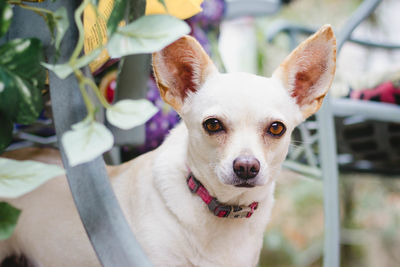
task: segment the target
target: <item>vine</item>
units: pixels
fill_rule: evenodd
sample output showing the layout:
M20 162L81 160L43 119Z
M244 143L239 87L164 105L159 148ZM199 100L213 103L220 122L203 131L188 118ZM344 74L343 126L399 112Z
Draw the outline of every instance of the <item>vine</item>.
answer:
M40 40L36 38L14 39L0 46L0 116L0 154L5 150L12 140L14 124L31 124L37 119L43 107L41 92L45 85L47 69L54 72L61 80L73 75L77 79L79 87L87 112L85 119L71 126L71 129L63 134L61 141L70 166L75 166L92 160L111 148L114 141L112 133L102 123L95 121L95 114L99 109L89 96L88 90L92 90L106 111L106 117L109 123L122 129L129 129L144 123L158 111L149 101L124 99L113 104L109 104L93 79L84 75L82 68L87 67L105 48L111 57L120 57L141 53L151 53L161 49L190 31L189 26L181 20L169 15L150 15L138 16L139 11L128 5L136 2L144 10L144 0L129 1L125 0L115 0L109 19L102 13L97 0L84 0L75 10L73 16L74 24L78 30L78 41L68 61L62 64L45 62L43 47ZM0 198L14 198L32 190L47 180L65 172L57 166L28 161L21 162L0 158ZM13 13L12 7L29 10L41 16L47 24L54 47L58 52L64 36L70 26L66 9L62 7L54 11L49 10L17 0L0 1L0 38L9 30ZM86 34L82 20L82 14L88 7L94 11L95 26L99 39L97 48L82 56ZM0 240L8 238L14 229L20 211L5 202L0 202ZM107 37L101 34L101 23L107 27ZM167 10L164 0L157 1ZM42 2L42 0L32 0L32 2ZM125 24L120 24L123 19Z

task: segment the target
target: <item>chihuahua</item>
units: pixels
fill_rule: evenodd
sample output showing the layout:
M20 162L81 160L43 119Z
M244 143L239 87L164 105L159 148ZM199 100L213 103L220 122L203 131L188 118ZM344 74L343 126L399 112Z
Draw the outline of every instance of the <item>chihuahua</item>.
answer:
M264 233L273 207L275 182L288 151L291 133L296 126L319 109L334 77L336 61L336 41L331 27L327 25L302 43L287 57L270 78L266 78L244 73L223 74L218 72L215 66L196 40L188 36L183 37L153 55L154 74L163 100L171 105L183 119L171 132L163 144L158 148L122 165L107 167L112 185L123 211L138 241L152 263L157 266L256 266L259 258ZM11 204L23 210L14 233L8 240L0 241L0 262L9 255L23 255L38 266L100 266L86 235L73 202L65 177L58 177L49 181L34 191L18 199L8 200ZM31 149L22 157L61 164L54 151ZM24 152L13 152L7 156L17 158Z

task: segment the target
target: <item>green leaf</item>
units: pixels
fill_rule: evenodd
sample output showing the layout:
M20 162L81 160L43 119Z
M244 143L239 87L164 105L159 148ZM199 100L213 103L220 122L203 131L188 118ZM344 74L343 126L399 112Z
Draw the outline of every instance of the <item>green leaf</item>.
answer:
M69 26L69 23L67 11L65 7L61 7L54 12L54 16L56 24L57 34L55 40L55 48L58 50L60 46L62 40Z
M116 58L132 54L149 53L161 50L161 49L170 44L184 35L190 32L189 26L183 21L168 15L150 15L142 17L135 21L125 26L118 29L111 38L107 46L108 52L112 58Z
M114 141L113 136L109 130L104 125L87 119L72 126L72 130L65 132L62 137L61 140L63 146L70 165L72 167L82 163L88 162L101 155L112 147Z
M167 6L164 0L158 0L158 2L162 4L164 6L165 10L169 11L168 10Z
M35 161L20 161L4 158L0 158L0 198L17 198L33 190L50 179L64 174L64 170L56 165L46 164Z
M60 79L64 79L68 77L69 75L73 73L74 70L73 69L69 64L70 63L60 64L55 64L55 65L42 62L41 65L48 69L49 70L54 72Z
M44 13L44 19L49 29L51 36L52 42L55 41L55 46L56 50L58 50L60 46L61 41L65 34L69 26L69 23L67 13L65 7L61 7L54 12L46 13Z
M55 38L56 26L56 22L53 13L44 13L44 19L47 26L50 32L51 38L53 41Z
M110 36L114 33L117 28L119 23L123 20L126 11L127 5L128 0L115 0L114 3L113 9L107 22L108 35Z
M15 208L7 203L5 202L0 202L0 241L9 238L12 234L16 226L19 216L21 212L19 209Z
M44 88L44 84L46 77L46 73L44 68L40 64L43 59L43 49L40 40L32 38L30 39L15 39L1 46L0 47L0 79L3 89L0 93L0 112L4 114L17 123L26 124L34 122L39 115L42 109L42 99L40 90Z
M11 23L12 16L13 14L11 5L10 5L5 1L1 1L0 4L0 37L2 37L8 30Z
M59 64L54 65L42 62L41 65L54 72L60 79L64 79L74 72L74 70L84 67L94 60L100 55L101 51L101 49L96 49L91 52L91 53L81 57L81 58L77 59L75 65L71 66L69 63Z
M108 121L115 126L125 130L130 129L139 125L143 124L156 114L159 110L149 101L144 99L140 100L133 100L125 99L127 100L122 100L113 105L112 107L107 109L106 114Z
M1 124L0 133L0 154L4 152L4 151L11 142L12 138L13 124L11 120L4 115L5 114L0 113L0 126ZM1 87L1 83L0 81L0 85Z

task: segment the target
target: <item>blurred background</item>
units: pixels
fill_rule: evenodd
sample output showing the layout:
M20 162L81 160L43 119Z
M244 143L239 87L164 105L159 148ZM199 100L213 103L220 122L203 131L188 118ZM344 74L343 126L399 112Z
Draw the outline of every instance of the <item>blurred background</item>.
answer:
M332 100L341 99L355 100L346 106L361 102L368 106L350 116L335 116L336 157L338 162L341 233L341 266L390 267L400 265L400 130L400 0L383 0L369 17L355 29L352 35L354 42L346 42L338 57L336 76L330 92ZM279 64L298 43L324 24L331 24L337 35L351 15L365 1L355 0L204 0L202 4L203 12L186 20L192 29L191 33L204 47L221 71L233 72L243 71L269 77ZM317 141L318 123L313 116L294 133L292 145L281 176L277 178L276 199L271 221L266 229L259 267L323 266L324 233L333 229L324 229L324 217L322 171L318 156L320 145ZM136 55L124 60L128 71L118 71L118 61L111 60L93 73L106 99L111 103L124 98L147 98L155 104L160 111L144 126L128 131L121 131L112 127L116 145L105 157L108 164L118 164L157 147L163 140L168 132L179 120L177 114L161 100L158 90L150 71L150 55ZM44 116L49 129L44 129L41 140L18 132L9 150L35 143L56 145L53 127L46 121L49 116ZM375 103L375 115L386 113L379 121L364 117L369 108L369 103ZM379 43L380 48L373 47L370 42ZM38 130L23 128L30 133ZM323 142L327 143L333 141L326 138ZM50 113L49 104L45 113Z
M399 124L384 122L362 121L346 127L342 127L343 120L336 119L336 132L344 138L337 138L338 148L341 226L341 266L400 266L400 175L400 155ZM267 16L251 17L247 16L225 19L220 23L219 50L219 58L222 62L226 71L243 71L269 76L293 47L288 34L284 32L275 35L271 43L267 40L280 26L288 24L315 30L324 24L331 24L336 32L340 31L346 21L362 2L361 0L292 0ZM321 180L306 174L284 169L282 177L279 177L272 219L265 234L264 244L259 266L322 266L324 228L323 189ZM336 77L331 90L331 97L366 99L400 105L400 49L379 49L347 42L340 53ZM354 30L352 37L388 44L400 44L400 0L384 0L368 18ZM392 140L383 152L379 142L386 138ZM301 145L301 138L297 141L295 133L293 147ZM375 135L368 142L364 142L363 135ZM378 130L373 134L369 131L370 123ZM296 42L300 41L308 35L299 35ZM355 136L354 142L347 142L351 136ZM346 136L346 130L352 133ZM253 1L246 1L250 6Z
M360 42L346 42L337 60L337 72L331 91L331 99L342 98L374 102L397 109L397 113L386 115L386 119L377 121L363 118L362 110L353 116L335 117L340 199L341 241L341 266L391 267L400 265L400 183L400 124L389 119L400 113L400 22L400 0L383 0L371 15L354 30L352 37ZM216 63L220 70L228 72L244 71L269 77L274 70L295 46L324 24L331 24L337 34L355 10L362 4L362 0L224 0L204 0L201 13L187 20L192 29L191 34L200 42ZM314 117L304 123L304 128L294 133L290 152L281 177L277 178L276 204L273 210L272 220L265 232L264 245L259 263L259 267L318 266L323 266L324 228L324 215L322 173L318 156L320 145L313 136L318 135L318 124ZM123 145L121 149L122 162L158 146L170 129L179 120L175 112L162 102L154 81L149 79L147 96L161 111L145 125L145 144L141 146ZM382 43L386 48L374 48L364 42ZM290 32L294 29L295 34L290 39ZM306 143L310 146L308 150L303 148Z

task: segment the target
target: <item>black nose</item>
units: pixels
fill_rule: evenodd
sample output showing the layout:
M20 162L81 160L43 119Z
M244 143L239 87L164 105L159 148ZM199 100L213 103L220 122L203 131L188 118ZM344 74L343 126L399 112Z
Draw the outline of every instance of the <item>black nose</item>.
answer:
M260 169L260 163L255 157L251 156L239 156L234 160L233 165L233 169L235 173L239 178L244 179L250 179L255 177L258 173Z

